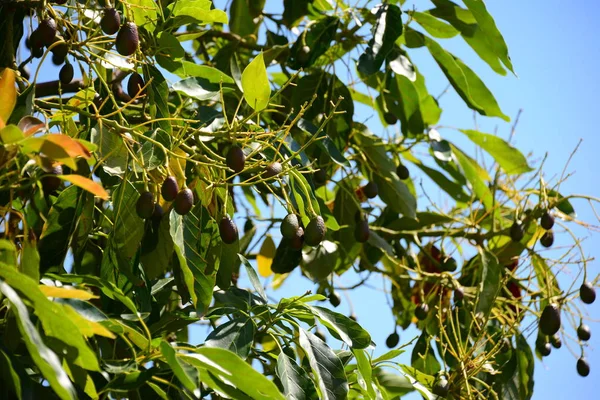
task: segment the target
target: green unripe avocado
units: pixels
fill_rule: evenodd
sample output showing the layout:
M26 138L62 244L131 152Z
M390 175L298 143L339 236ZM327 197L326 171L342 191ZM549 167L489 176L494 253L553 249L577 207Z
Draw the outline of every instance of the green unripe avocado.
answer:
M304 235L304 240L307 245L312 246L316 246L320 244L324 238L327 230L323 219L320 215L311 220L305 230Z

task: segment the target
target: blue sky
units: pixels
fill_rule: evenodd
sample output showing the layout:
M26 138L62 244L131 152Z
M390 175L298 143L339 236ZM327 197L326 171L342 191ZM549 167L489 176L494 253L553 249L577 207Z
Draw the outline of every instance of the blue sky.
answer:
M503 77L496 74L459 40L443 41L444 45L474 69L494 93L504 112L513 119L519 109L523 109L513 143L525 153L533 152L535 160L539 161L548 152L544 171L546 178L551 181L560 175L571 152L582 138L583 142L567 169L575 174L560 187L563 194L580 193L600 197L598 173L600 169L600 139L596 133L597 115L600 111L598 66L600 62L600 37L597 32L597 17L600 12L600 3L592 0L576 0L568 2L533 0L488 0L487 4L506 40L518 78L510 75ZM596 376L600 373L600 354L592 349L600 343L600 332L595 332L597 324L588 322L594 332L585 352L591 364L591 375L586 379L579 378L575 370L576 357L565 347L536 364L534 399L562 399L577 395L594 393ZM371 280L372 287L363 287L351 293L351 303L360 322L372 335L375 342L380 344L375 353L385 352L384 340L393 328L393 320L379 280ZM473 114L451 89L441 100L443 111L441 124L469 129L474 128ZM436 95L446 87L447 81L425 50L409 52L414 62L425 76L431 93ZM292 296L315 287L296 271L293 279L288 281L275 296ZM506 139L512 126L498 119L478 117L479 129L484 132L496 132ZM587 256L596 257L600 255L600 236L581 229L575 229L576 235L584 240L583 245ZM590 223L598 222L588 204L580 201L574 203L579 218ZM58 71L48 60L42 70L40 81L56 79ZM593 319L600 317L600 301L592 306L582 307ZM575 270L562 272L559 276L563 287L573 280ZM442 135L461 144L460 133L442 129ZM412 339L418 333L413 329L400 333L402 342ZM196 341L202 341L205 336L205 329L193 328ZM597 262L591 262L589 268L591 278L598 274ZM567 234L558 234L556 245L567 244ZM348 284L356 281L357 276L344 276L339 283ZM349 313L348 302L345 296L338 311ZM426 8L423 1L414 1L418 10ZM580 348L571 340L572 349L578 357ZM410 363L408 354L399 361ZM361 120L369 116L358 114L355 119ZM424 181L425 188L438 189ZM370 126L376 132L380 132L377 126ZM465 147L472 153L474 148Z

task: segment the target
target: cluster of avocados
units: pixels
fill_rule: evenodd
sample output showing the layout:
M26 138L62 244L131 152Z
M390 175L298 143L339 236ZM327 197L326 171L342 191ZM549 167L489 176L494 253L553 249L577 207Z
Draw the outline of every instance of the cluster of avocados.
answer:
M559 349L562 345L562 341L558 335L561 325L560 305L556 303L550 303L543 309L539 322L539 333L536 342L536 349L544 357L550 355L552 347ZM596 297L595 289L590 282L584 282L581 286L579 292L581 301L586 304L591 304L595 301ZM582 355L578 360L576 366L577 371L580 376L585 377L589 375L590 371L590 367L586 358ZM589 326L581 322L577 330L577 337L582 342L588 341L591 337L591 330Z
M540 218L540 225L545 231L540 239L540 243L544 248L549 248L553 245L554 241L554 235L552 229L554 225L554 218L547 209ZM516 242L520 242L523 238L525 233L525 227L523 222L516 220L511 226L509 230L509 235L512 241Z

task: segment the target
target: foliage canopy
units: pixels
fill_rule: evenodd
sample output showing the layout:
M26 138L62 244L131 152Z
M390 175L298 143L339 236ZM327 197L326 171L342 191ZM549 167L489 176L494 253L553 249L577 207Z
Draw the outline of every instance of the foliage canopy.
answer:
M444 39L462 38L491 69L502 76L514 72L507 45L482 0L433 0L434 8L418 10L401 1L354 3L328 0L230 1L224 11L208 0L100 0L12 1L0 4L0 264L0 383L15 398L111 398L394 399L416 390L424 397L530 399L533 392L534 353L543 357L570 337L561 333L577 329L581 351L576 370L585 377L590 369L583 355L590 328L565 325L582 313L574 301L579 295L587 305L595 300L594 279L587 276L587 261L577 240L554 260L558 250L542 252L553 245L555 235L578 223L570 196L559 192L560 181L551 185L520 151L499 136L470 129L457 130L481 150L472 155L442 136L440 96L432 95L411 56L415 48L429 53L466 106L481 116L510 120L483 81L462 60L444 48ZM371 336L355 319L332 310L342 301L340 294L376 277L385 281L398 329L415 324L422 333L413 343L402 343L395 330L385 343L393 349L375 358ZM277 290L296 268L315 283L315 293L296 293L290 285L277 303L264 290ZM424 177L439 187L447 206L434 203L414 177ZM189 344L189 325L207 324L213 328L201 345ZM560 287L555 274L566 263L579 270L572 285ZM40 82L49 61L62 67L57 81ZM352 288L339 286L339 277L348 273L360 278ZM411 366L394 360L412 344ZM372 125L386 127L381 135L370 131ZM538 335L533 349L525 339Z

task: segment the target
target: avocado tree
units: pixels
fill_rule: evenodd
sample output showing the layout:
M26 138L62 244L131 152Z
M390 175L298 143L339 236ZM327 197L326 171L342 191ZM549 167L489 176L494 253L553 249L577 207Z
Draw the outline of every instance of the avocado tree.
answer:
M429 52L466 108L483 117L510 120L476 72L442 46L446 39L463 40L499 76L514 72L507 46L482 0L433 0L433 9L417 9L404 1L364 2L313 0L235 0L216 5L208 0L5 0L0 5L0 387L9 398L73 398L394 399L416 390L424 397L527 399L532 397L535 356L545 357L565 342L574 353L573 366L582 377L590 373L584 345L591 335L582 305L594 303L596 278L587 274L585 253L570 229L578 223L571 199L581 197L559 192L561 180L547 181L537 166L502 137L464 127L456 130L479 149L471 154L443 137L442 110L410 56L414 49ZM397 327L383 343L375 343L354 316L335 312L342 294L373 280L384 281ZM297 291L292 284L280 287L292 274L315 283L312 292ZM191 345L189 326L206 325L211 333ZM399 331L415 325L421 333L416 340L401 342ZM423 178L440 190L443 206L418 184ZM554 275L566 263L577 271L567 281ZM558 234L573 245L546 252ZM361 279L351 287L340 285L340 277L353 274ZM60 66L58 77L43 78L50 63ZM412 352L410 366L396 359L405 350Z

